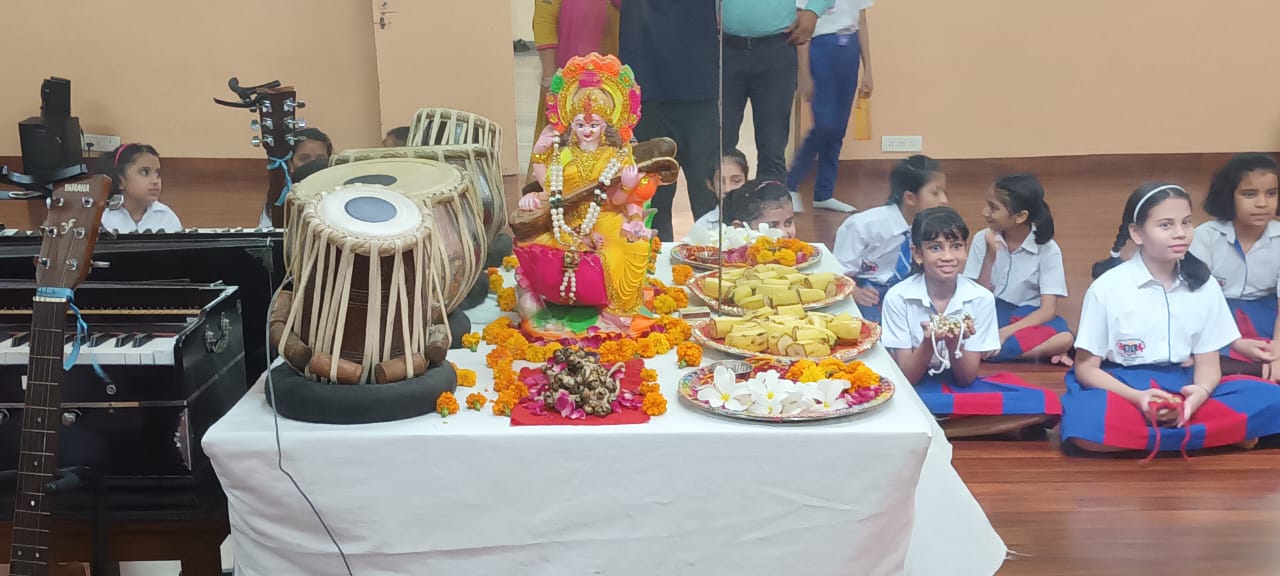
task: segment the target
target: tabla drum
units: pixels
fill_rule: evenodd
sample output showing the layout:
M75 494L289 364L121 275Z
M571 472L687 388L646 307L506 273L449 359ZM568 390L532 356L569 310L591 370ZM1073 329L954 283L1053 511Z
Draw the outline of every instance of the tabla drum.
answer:
M446 163L417 159L378 159L334 166L318 172L296 184L290 193L286 214L286 261L293 271L294 260L308 236L301 228L301 213L308 200L355 185L375 186L406 196L425 213L429 214L432 230L445 250L443 259L432 267L444 272L443 299L446 313L456 309L482 273L487 247L487 242L480 209L469 189L471 182L464 172Z
M316 378L362 384L372 380L374 367L386 359L425 356L429 310L438 309L444 277L430 268L443 253L431 213L405 195L377 185L353 184L293 204L296 217L290 230L300 241L288 264L294 280L293 296L283 333L295 335L318 357L329 359ZM338 358L360 368L356 378L339 378L340 363L331 359ZM295 367L309 371L313 366ZM410 366L408 376L416 375Z
M411 158L435 160L448 163L464 170L470 179L468 191L473 196L472 201L479 205L488 243L492 243L495 237L507 228L507 217L500 164L495 152L482 144L455 144L449 145L344 150L330 159L331 165L337 165L386 158Z
M502 131L498 124L478 114L446 108L422 108L415 114L406 143L411 146L441 146L467 144L476 144L491 149L494 158L501 158Z

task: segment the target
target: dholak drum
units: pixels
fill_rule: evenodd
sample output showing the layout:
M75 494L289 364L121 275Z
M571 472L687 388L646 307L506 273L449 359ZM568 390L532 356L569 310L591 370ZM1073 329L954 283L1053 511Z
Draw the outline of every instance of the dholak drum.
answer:
M448 163L464 170L470 178L469 193L473 194L473 200L480 208L488 242L492 244L496 236L507 228L507 216L502 188L502 178L499 160L490 148L479 144L458 144L452 145L362 149L345 150L331 157L331 166L385 158L411 158L435 160Z
M378 159L334 166L318 172L292 187L286 211L286 261L297 279L295 255L299 254L308 236L301 228L301 213L308 200L354 185L367 185L398 193L408 198L425 213L429 214L432 230L444 249L443 259L433 264L432 269L442 271L444 312L455 310L482 273L487 245L480 209L469 189L470 180L461 170L442 162L414 159Z
M402 359L405 363L394 372L410 377L423 372L413 362L428 357L430 326L443 321L446 314L456 308L480 274L484 249L483 230L473 205L465 204L467 181L461 171L447 164L423 160L376 160L328 168L307 178L291 192L286 212L287 267L294 281L282 333L308 347L311 359L306 367L293 366L323 380L345 383L385 381L374 374L388 360Z

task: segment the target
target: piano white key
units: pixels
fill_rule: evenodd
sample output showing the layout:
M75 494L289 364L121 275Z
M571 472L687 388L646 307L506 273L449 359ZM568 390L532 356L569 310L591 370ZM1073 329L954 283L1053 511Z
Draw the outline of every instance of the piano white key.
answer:
M113 337L102 337L96 346L92 346L86 341L82 343L76 365L92 365L95 361L100 365L174 365L173 349L176 344L176 337L153 337L139 347L134 347L132 340L122 346L116 346L117 339ZM24 365L28 364L29 341L19 346L13 346L13 337L5 337L0 343L0 365ZM64 345L64 359L72 353L73 343L68 343Z

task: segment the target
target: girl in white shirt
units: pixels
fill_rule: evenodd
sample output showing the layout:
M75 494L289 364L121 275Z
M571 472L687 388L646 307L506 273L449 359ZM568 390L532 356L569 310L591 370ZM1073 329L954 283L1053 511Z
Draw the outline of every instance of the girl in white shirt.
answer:
M159 202L162 188L160 159L155 148L146 144L130 143L117 147L110 157L104 157L109 163L102 172L112 177L112 195L121 194L124 202L120 208L106 211L102 218L102 228L115 232L178 232L182 230L182 225L176 214L167 206Z
M990 360L995 361L1051 359L1055 362L1070 362L1064 355L1071 347L1074 339L1065 320L1055 312L1058 300L1068 295L1061 250L1054 240L1054 222L1040 182L1030 174L1016 174L998 179L988 191L983 214L989 228L979 231L971 245L964 274L995 293L1002 348Z
M852 277L858 285L853 297L864 318L879 322L881 315L880 304L886 290L911 274L911 249L910 226L917 213L929 208L947 204L946 177L939 162L924 155L914 155L899 162L890 174L890 194L885 205L852 215L838 229L832 253L842 266L846 275Z
M1061 433L1064 445L1094 451L1150 450L1153 455L1160 450L1198 449L1235 444L1250 446L1259 438L1280 433L1280 387L1252 376L1221 376L1219 350L1240 337L1218 283L1212 280L1208 266L1188 252L1194 237L1190 196L1179 186L1153 182L1137 189L1128 199L1116 243L1122 246L1125 234L1139 247L1136 255L1122 263L1115 256L1105 263L1116 266L1098 277L1085 294L1076 343L1076 365L1067 373Z
M706 180L706 187L715 192L718 198L722 200L730 192L742 187L749 179L749 168L748 161L744 153L736 149L726 151L713 175L714 180ZM721 223L720 208L717 207L697 220L694 225L709 230L717 230Z
M988 435L1015 431L1034 425L1053 425L1062 413L1058 396L1007 373L984 377L978 375L982 355L1000 350L995 299L992 293L961 273L967 258L968 229L959 214L949 207L937 207L922 211L911 226L912 256L916 273L889 289L885 296L882 316L883 342L930 411L937 416L947 418L943 425L949 437ZM967 324L961 334L933 337L936 314Z
M1268 155L1249 153L1235 156L1215 174L1204 203L1204 210L1214 218L1197 227L1190 251L1207 265L1223 291L1242 337L1232 348L1222 350L1224 372L1257 375L1274 382L1280 382L1280 344L1274 340L1280 328L1280 318L1277 314L1280 290L1280 223L1274 219L1280 209L1278 170L1276 161Z

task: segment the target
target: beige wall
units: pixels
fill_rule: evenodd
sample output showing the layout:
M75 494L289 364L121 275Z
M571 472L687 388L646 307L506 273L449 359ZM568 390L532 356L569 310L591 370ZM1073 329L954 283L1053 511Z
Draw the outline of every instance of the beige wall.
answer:
M301 116L331 135L339 147L366 146L379 142L378 91L370 3L346 0L222 0L215 2L160 0L129 0L125 2L95 2L64 0L5 1L4 97L0 98L0 155L17 155L20 151L16 122L39 113L40 80L54 74L72 79L72 108L86 132L119 135L123 140L153 143L163 155L178 157L260 157L263 152L249 146L249 112L217 107L210 98L231 96L225 81L235 74L248 84L277 79L296 86L308 106Z
M533 41L532 19L534 10L534 3L540 0L510 0L512 17L511 24L512 36L512 40L522 39L531 42Z
M945 158L1007 157L1085 154L1265 150L1280 150L1280 77L1273 64L1280 51L1280 2L1273 0L1233 0L1221 3L1198 0L1077 0L1069 3L1025 0L880 0L868 13L872 35L876 90L873 102L873 142L846 141L843 158L880 158L880 135L923 135L925 153Z
M410 123L417 109L424 107L447 107L474 112L497 122L503 129L503 173L513 173L518 169L515 114L514 55L509 33L512 5L505 0L392 0L390 8L399 12L388 16L392 24L385 29L376 29L377 65L380 84L381 118L383 130Z

